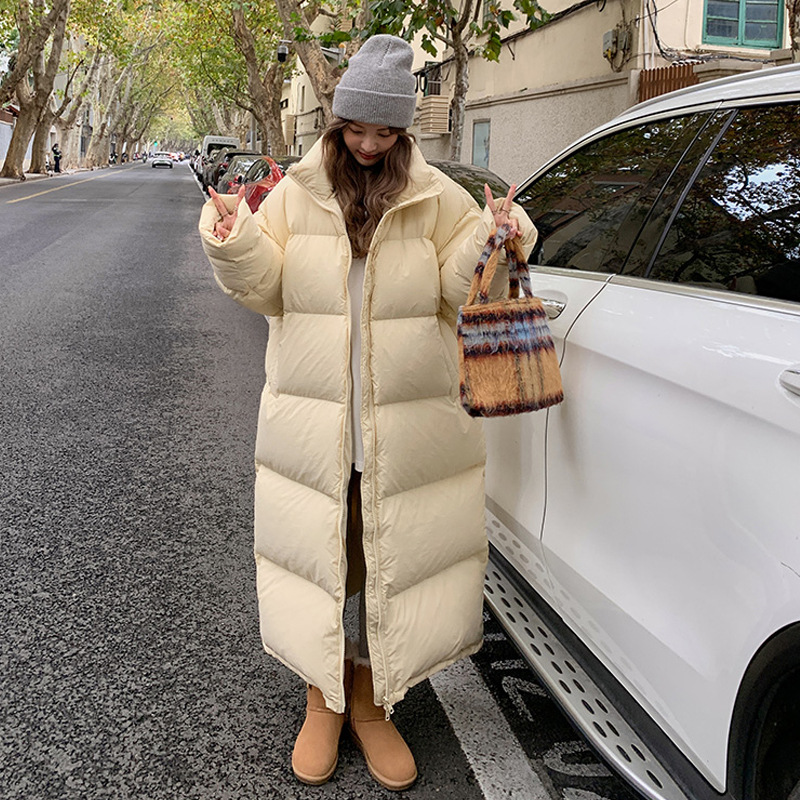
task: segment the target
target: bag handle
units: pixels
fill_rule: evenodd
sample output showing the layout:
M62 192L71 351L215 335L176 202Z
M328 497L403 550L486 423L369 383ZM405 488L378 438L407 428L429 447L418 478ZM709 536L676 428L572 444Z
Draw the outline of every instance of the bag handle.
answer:
M487 304L489 290L496 271L501 249L505 248L509 271L509 286L508 299L516 299L519 295L520 285L525 296L529 297L533 296L528 267L519 237L508 238L511 226L507 223L498 227L489 237L476 266L466 304L471 306L476 300L480 304Z

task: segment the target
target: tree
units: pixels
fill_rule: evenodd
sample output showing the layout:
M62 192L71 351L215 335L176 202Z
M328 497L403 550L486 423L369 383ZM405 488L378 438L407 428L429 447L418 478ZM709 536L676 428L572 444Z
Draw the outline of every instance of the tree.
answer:
M321 0L310 2L303 0L274 0L282 21L286 38L292 41L294 49L303 65L321 108L325 125L333 120L332 105L334 91L348 59L358 51L362 41L361 34L367 27L370 16L368 0L341 0L334 9L325 6ZM321 15L330 20L330 30L320 33L314 33L314 24ZM344 61L333 63L326 57L324 49L338 48Z
M788 22L790 37L792 56L792 61L796 63L800 60L800 0L786 0L786 5L788 13Z
M89 90L94 81L101 58L101 48L95 48L93 53L89 51L84 51L80 66L84 73L80 84L76 91L72 92L68 84L61 106L56 110L53 121L57 131L57 136L62 152L62 169L69 169L78 166L80 138L84 110L89 98ZM86 66L86 58L91 59L87 70Z
M463 0L459 7L447 0L409 0L400 4L395 0L374 0L370 6L372 18L368 33L390 33L411 40L420 32L422 49L437 58L441 45L451 51L455 67L454 91L451 107L452 129L450 159L461 161L466 99L469 86L469 60L472 53L491 61L498 61L501 48L501 30L506 29L518 17L514 11L501 8L498 0L489 5L487 14L480 18L483 5L479 0ZM513 7L521 13L530 29L534 29L548 22L549 16L534 0L514 0Z
M84 66L83 52L74 53L69 67L65 85L59 106L54 109L51 100L45 103L36 126L33 140L30 172L43 174L46 170L46 158L49 145L49 135L52 126L67 110L70 106L75 105L73 85L79 73ZM63 157L66 148L64 139L58 138L62 152L62 169L66 169L66 163ZM67 50L73 42L67 42ZM62 49L62 65L64 60L64 54ZM77 92L80 96L81 89Z
M28 145L39 121L52 95L54 81L59 66L66 29L66 22L69 10L69 1L61 7L61 11L54 24L49 54L45 54L44 48L40 49L32 60L32 84L27 80L20 80L15 88L20 110L1 172L0 177L23 178L23 163ZM19 22L21 52L27 36L26 29L31 31L29 16L26 23ZM34 9L42 13L42 0L34 0ZM22 2L19 7L29 10L27 2Z
M171 48L173 61L180 76L185 104L198 135L202 136L208 133L228 133L237 135L243 142L251 124L250 112L253 106L248 84L249 80L246 62L234 40L232 12L240 3L227 0L208 0L201 4L185 0L174 5L173 23L167 33ZM268 26L263 17L269 12L259 12L248 5L246 10L247 28L261 31ZM265 36L256 36L257 57L263 60L266 50L259 45L259 40L271 36L268 30ZM262 141L266 142L267 136L263 131Z
M244 3L235 3L232 12L233 39L245 62L248 79L248 87L251 104L250 110L256 118L263 134L262 139L264 153L269 149L275 155L284 155L286 151L286 143L281 123L280 102L285 72L284 65L268 55L267 60L258 54L256 41L246 19ZM270 56L275 43L273 36L266 42Z
M19 43L11 68L0 80L0 107L11 100L18 86L28 74L35 61L42 54L51 35L56 27L57 21L66 15L70 0L52 0L49 10L45 9L44 0L21 0L16 3L4 2L0 4L0 10L9 11L13 8L19 39Z

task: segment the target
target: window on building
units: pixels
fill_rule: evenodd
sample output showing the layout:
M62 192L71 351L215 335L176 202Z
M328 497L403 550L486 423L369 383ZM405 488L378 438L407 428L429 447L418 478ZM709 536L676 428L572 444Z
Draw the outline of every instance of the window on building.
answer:
M299 107L299 111L302 112L305 110L305 85L301 85L300 88Z
M711 43L754 47L773 48L780 47L782 40L784 8L784 0L705 0L704 42Z
M422 87L424 96L441 95L441 64L438 62L432 62L426 61L426 67L422 74Z
M488 169L489 165L490 141L490 121L475 121L473 125L472 164L481 167Z

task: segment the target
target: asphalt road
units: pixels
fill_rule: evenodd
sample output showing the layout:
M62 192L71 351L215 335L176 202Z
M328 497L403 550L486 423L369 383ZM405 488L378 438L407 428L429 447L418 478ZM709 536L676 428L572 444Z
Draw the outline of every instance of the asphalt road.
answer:
M305 690L298 678L263 653L258 639L251 537L252 455L267 329L266 320L240 308L217 290L195 228L203 197L186 164L167 171L136 164L0 188L0 475L0 631L0 795L7 800L190 800L434 798L544 800L633 800L633 795L600 764L553 705L494 621L488 617L485 649L411 691L394 716L416 755L421 778L411 790L397 795L377 787L352 743L343 738L339 768L328 786L311 789L294 781L288 761L302 716Z

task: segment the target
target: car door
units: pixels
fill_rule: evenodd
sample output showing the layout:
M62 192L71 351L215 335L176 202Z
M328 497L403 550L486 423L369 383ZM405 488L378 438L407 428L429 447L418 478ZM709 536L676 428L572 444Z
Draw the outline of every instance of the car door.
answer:
M688 159L650 209L624 265L570 329L562 366L567 401L549 412L547 438L547 505L542 547L559 613L720 790L724 788L730 715L743 672L758 647L775 631L800 619L800 456L800 105L789 103L717 111L695 142L706 149L700 160Z
M564 346L572 327L615 272L621 269L654 201L710 117L708 112L666 122L659 121L631 127L586 141L523 185L516 197L539 229L539 240L531 256L534 293L544 300L555 345L563 366L570 353ZM485 427L487 446L486 490L487 526L490 541L543 596L550 600L551 587L542 556L541 533L545 510L547 479L545 448L548 414L546 410L520 416L486 420Z

